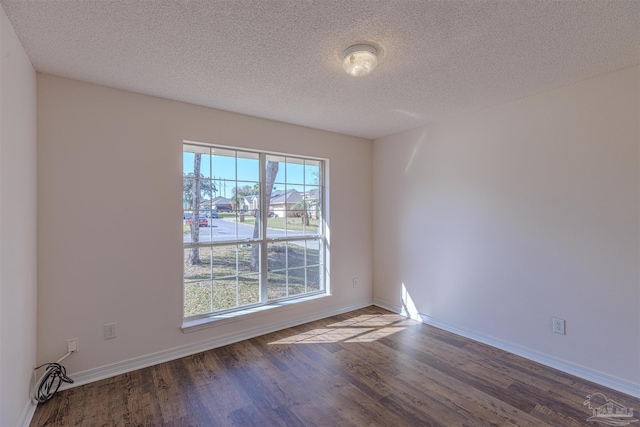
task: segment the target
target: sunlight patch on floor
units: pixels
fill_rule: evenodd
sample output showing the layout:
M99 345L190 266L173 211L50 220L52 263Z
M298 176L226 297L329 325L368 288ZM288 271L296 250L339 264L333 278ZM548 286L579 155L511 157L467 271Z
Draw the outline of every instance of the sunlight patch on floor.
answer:
M332 343L344 341L367 332L373 331L373 328L343 328L337 329L319 328L276 341L269 344L303 344Z
M401 331L405 329L404 327L388 327L375 330L366 334L355 337L356 338L346 340L345 342L350 343L358 343L373 342L391 335Z
M400 315L391 314L389 315L362 315L346 320L334 323L324 328L318 328L268 343L272 344L316 344L341 342L352 343L364 343L373 342L404 330L408 327L420 323Z
M397 322L406 320L406 316L391 314L393 315L363 315L359 316L343 321L329 325L329 327L339 327L352 326L356 325L359 327L381 327L393 324Z

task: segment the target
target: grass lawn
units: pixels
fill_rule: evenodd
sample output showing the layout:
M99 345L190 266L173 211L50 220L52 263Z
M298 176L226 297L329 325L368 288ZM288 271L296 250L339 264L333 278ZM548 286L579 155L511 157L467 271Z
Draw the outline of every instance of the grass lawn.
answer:
M247 305L259 302L259 273L251 271L251 245L233 245L199 248L200 265L189 265L190 249L184 249L185 316L189 316L211 312L221 310ZM305 248L291 243L280 242L268 244L268 296L269 300L305 293L305 272L306 274L306 292L318 291L320 280L319 253L317 249L307 249L305 254Z
M307 233L316 234L320 223L320 220L313 218L309 219L309 225L305 225L302 218L296 217L290 217L286 218L280 217L272 217L268 218L267 227L273 229L277 229L284 230L286 225L286 229L290 231L306 231ZM248 225L255 225L255 217L249 215L245 215L245 220L241 223ZM235 222L235 217L231 214L230 216Z

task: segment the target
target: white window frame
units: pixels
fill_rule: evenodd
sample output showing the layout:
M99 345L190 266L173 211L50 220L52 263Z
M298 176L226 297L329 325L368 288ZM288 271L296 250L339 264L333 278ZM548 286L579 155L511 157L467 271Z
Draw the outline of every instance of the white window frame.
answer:
M213 248L219 246L228 246L255 243L260 244L259 257L259 283L260 295L258 303L239 306L229 309L213 310L214 302L213 288L211 297L212 301L212 311L205 313L185 316L185 279L184 270L185 264L183 260L182 298L183 318L183 327L200 324L204 321L217 320L254 312L270 306L287 304L329 294L329 289L327 277L328 255L326 228L327 209L326 196L327 191L326 178L327 159L282 153L277 153L239 147L208 144L184 140L183 145L183 154L185 146L197 146L210 149L232 150L236 152L236 159L239 152L258 154L259 158L259 204L260 236L256 238L250 238L229 240L183 243L183 257L185 250L195 247L202 248ZM319 162L319 175L318 184L312 184L319 187L319 210L321 221L316 235L273 237L268 237L268 211L266 207L266 165L268 156L275 156L290 159L305 160ZM317 241L319 248L318 260L319 280L319 290L292 295L268 300L268 245L272 243L286 243L292 241ZM308 270L306 252L305 253L305 275ZM288 273L288 261L285 255L285 269ZM236 290L236 299L238 302L238 290ZM236 169L236 187L238 182ZM285 169L285 186L287 182Z

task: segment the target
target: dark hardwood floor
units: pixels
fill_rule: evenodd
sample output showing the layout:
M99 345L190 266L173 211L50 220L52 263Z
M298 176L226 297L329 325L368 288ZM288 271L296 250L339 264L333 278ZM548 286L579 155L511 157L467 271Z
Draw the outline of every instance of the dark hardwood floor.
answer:
M37 407L31 426L489 426L550 426L605 425L586 421L593 414L584 403L588 395L599 391L619 404L632 409L640 416L640 400L465 338L402 317L374 306L310 323L60 392L49 402Z

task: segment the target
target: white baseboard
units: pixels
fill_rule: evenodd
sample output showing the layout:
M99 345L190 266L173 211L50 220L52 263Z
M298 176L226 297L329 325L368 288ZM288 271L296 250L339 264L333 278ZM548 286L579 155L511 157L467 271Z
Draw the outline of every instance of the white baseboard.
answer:
M18 425L20 427L29 427L30 424L35 412L37 405L33 403L32 399L29 399L26 403L22 412Z
M227 345L302 324L366 307L372 305L371 299L336 309L305 316L297 317L286 321L250 329L240 333L235 333L184 346L178 347L123 361L97 368L68 375L74 380L74 384L64 384L59 390L64 390L140 369Z
M525 358L572 375L621 392L640 399L640 384L633 383L574 363L544 354L504 341L472 331L448 325L426 315L418 313L419 320L426 324L488 345ZM379 300L374 300L373 304L382 308L401 314L408 315L401 307L396 307ZM414 318L417 316L408 316Z
M401 307L388 304L385 302L380 300L374 299L373 301L373 305L377 306L384 309L391 311L398 314L402 314L406 315L401 308Z

